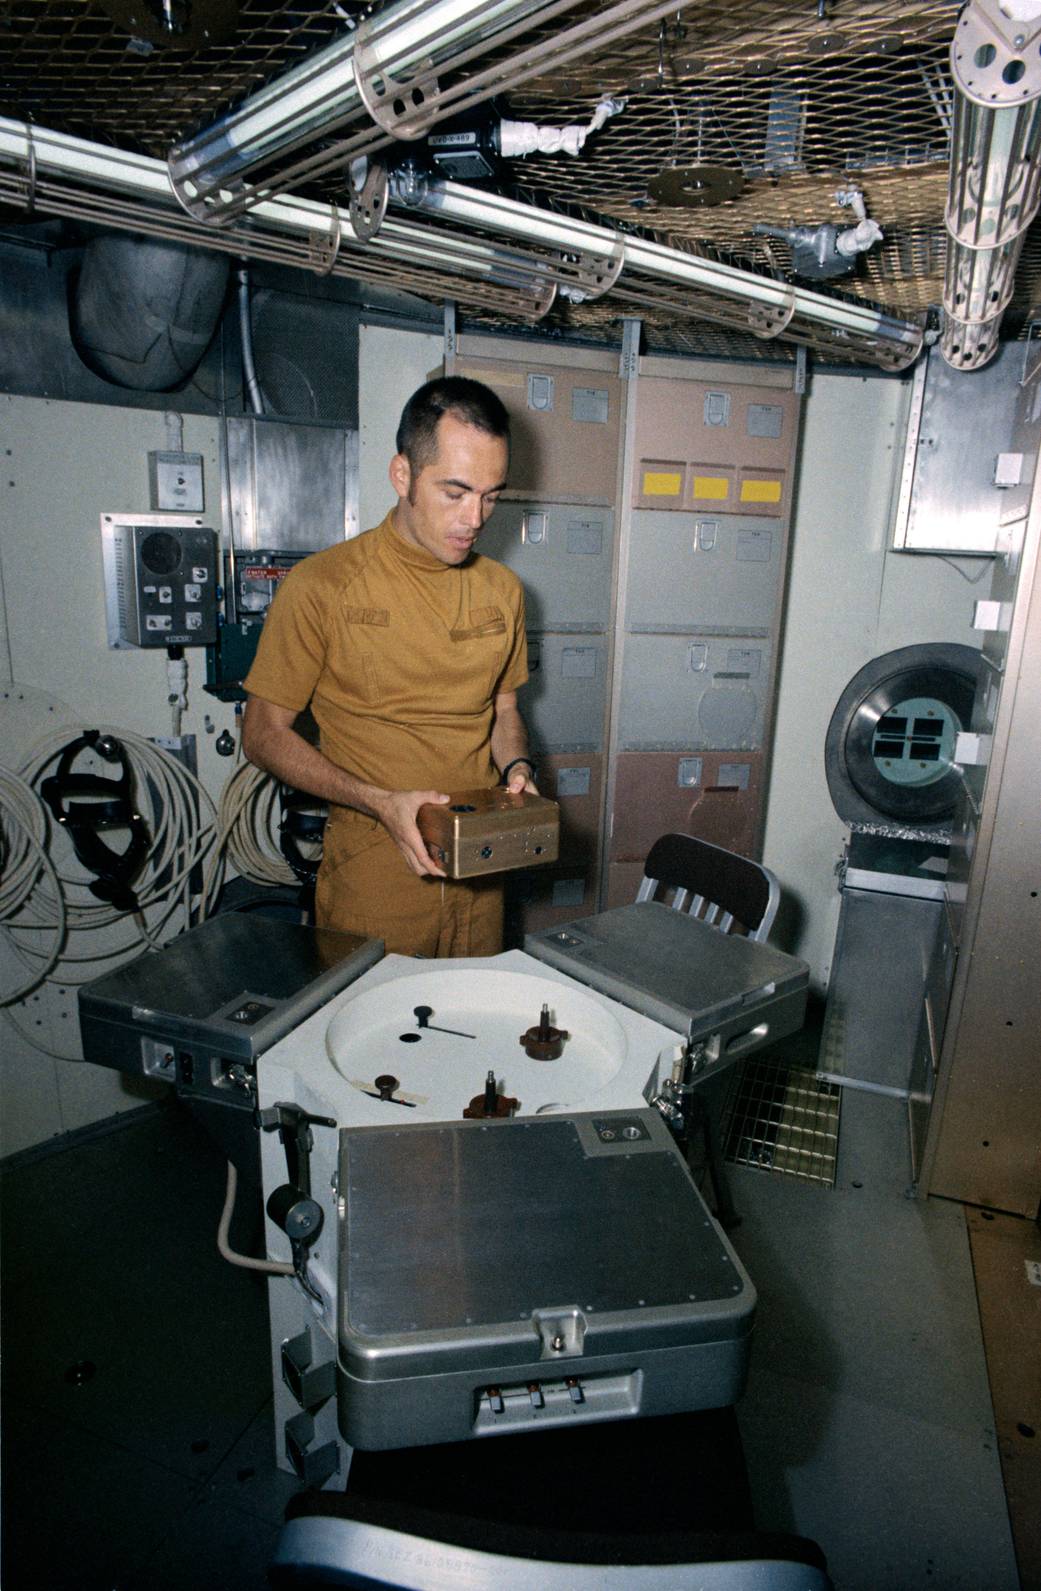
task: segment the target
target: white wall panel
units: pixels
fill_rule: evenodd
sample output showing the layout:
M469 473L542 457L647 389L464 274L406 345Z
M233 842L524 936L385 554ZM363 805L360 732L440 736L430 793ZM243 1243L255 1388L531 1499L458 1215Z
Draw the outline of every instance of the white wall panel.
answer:
M149 509L148 452L172 446L164 412L14 396L0 395L0 423L4 467L0 484L0 566L12 680L62 700L78 718L102 721L147 737L170 734L164 652L110 651L107 646L99 516L102 511L132 512ZM31 1045L0 1017L1 1157L139 1105L147 1095L118 1073L86 1063L58 1060ZM364 327L361 339L361 524L374 525L394 503L386 475L401 407L411 392L441 364L442 340L431 335ZM204 693L205 659L202 650L189 649L189 701L181 731L196 736L201 780L216 799L234 764L212 749L222 728L234 729L234 708ZM205 523L220 529L218 425L214 418L187 415L183 421L183 450L204 455ZM68 1029L59 1027L65 997L53 989L42 995L50 1046L72 1052ZM8 651L0 653L5 675Z
M805 407L763 859L778 875L786 893L773 939L810 962L814 986L825 988L840 907L835 875L846 831L830 802L825 777L823 747L832 710L848 679L871 658L896 647L934 639L979 644L970 627L973 597L980 592L967 582L980 568L978 561L888 551L893 484L902 459L907 384L890 379L816 374L812 379Z
M104 723L145 736L166 736L171 730L164 652L110 651L107 644L99 514L149 509L148 451L169 449L169 432L162 412L5 395L0 402L0 428L4 437L2 569L13 681L61 700L85 723ZM129 1091L120 1075L82 1062L58 1060L31 1044L4 1019L5 1095L0 1151L5 1154L141 1104L142 1094ZM181 731L197 737L201 778L214 795L228 775L229 764L214 753L213 742L222 728L233 726L233 709L204 693L205 661L201 650L189 648L189 705ZM205 417L184 416L183 450L204 455L205 522L220 529L220 501L216 421ZM78 1028L66 1014L71 998L48 986L41 993L43 1044L67 1054L78 1051ZM100 952L109 948L104 930L96 935ZM40 736L54 727L41 716ZM22 751L30 733L20 724Z
M441 370L443 358L443 338L434 335L362 324L359 328L359 436L360 440L359 521L364 530L379 523L396 501L388 479L388 466L396 450L395 435L402 407L412 392Z
M513 568L525 587L527 628L534 631L606 631L610 626L613 511L589 505L564 505L543 501L520 502L502 501L482 533L479 550Z

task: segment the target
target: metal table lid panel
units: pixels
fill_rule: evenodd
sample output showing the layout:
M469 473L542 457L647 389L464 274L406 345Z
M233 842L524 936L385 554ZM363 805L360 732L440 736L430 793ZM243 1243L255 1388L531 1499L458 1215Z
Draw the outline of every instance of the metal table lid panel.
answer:
M793 993L808 986L808 966L802 960L742 936L724 934L689 915L656 902L630 904L525 937L524 951L682 1034L710 1032L744 1010L774 996Z
M537 1319L578 1311L586 1353L670 1346L741 1336L749 1329L756 1295L732 1248L711 1218L657 1110L633 1110L499 1121L342 1130L339 1185L347 1200L340 1233L340 1354L356 1377L430 1373L449 1352L453 1368L538 1358Z
M129 1019L148 1032L219 1043L229 1054L255 1058L315 1009L383 957L383 942L354 935L321 930L253 913L228 912L214 917L185 933L157 953L148 953L83 987L79 993L80 1009L94 1019L125 1024Z

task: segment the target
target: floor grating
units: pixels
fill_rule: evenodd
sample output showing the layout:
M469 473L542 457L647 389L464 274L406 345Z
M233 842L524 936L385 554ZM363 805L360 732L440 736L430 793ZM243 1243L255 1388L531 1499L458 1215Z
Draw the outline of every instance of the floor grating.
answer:
M837 1161L841 1088L818 1079L814 1070L768 1059L747 1061L737 1071L724 1106L722 1126L724 1157L728 1162L795 1176L831 1187L835 1184Z

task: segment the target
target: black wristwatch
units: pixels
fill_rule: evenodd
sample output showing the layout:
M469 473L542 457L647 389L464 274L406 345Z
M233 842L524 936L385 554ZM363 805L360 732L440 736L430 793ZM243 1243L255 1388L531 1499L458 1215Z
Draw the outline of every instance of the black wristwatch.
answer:
M501 779L504 786L508 783L511 771L521 762L530 768L530 778L532 783L537 783L537 766L529 757L521 756L510 761L501 772Z

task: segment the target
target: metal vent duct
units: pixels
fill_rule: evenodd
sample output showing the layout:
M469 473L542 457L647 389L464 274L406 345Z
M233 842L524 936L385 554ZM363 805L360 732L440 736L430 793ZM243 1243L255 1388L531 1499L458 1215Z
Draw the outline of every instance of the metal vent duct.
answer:
M226 258L173 242L117 235L92 238L86 246L70 310L70 328L78 354L90 368L107 380L130 389L160 392L180 387L192 375L213 336L223 305L230 264Z

